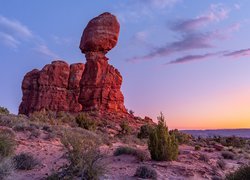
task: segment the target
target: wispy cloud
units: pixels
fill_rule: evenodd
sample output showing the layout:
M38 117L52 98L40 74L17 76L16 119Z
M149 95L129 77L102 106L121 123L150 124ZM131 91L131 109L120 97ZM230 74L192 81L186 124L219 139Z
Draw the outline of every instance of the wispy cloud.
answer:
M1 15L0 16L0 37L2 44L8 47L16 50L21 45L25 43L27 43L31 44L33 49L45 55L49 56L53 58L58 56L51 50L47 47L43 39L33 33L27 26L23 24L19 21L8 18Z
M12 48L16 49L20 43L18 40L17 40L12 36L8 34L1 32L0 33L0 39L3 44L11 48Z
M186 32L193 31L198 29L202 26L204 26L212 22L217 21L217 22L223 20L228 17L229 9L221 5L214 5L214 4L210 6L209 10L202 15L199 16L195 18L191 18L189 19L176 21L170 28L171 29L174 31Z
M177 20L173 23L170 23L168 27L177 35L177 40L168 43L162 46L157 48L153 47L149 53L145 55L140 56L136 56L126 60L129 62L135 62L145 60L151 60L157 57L163 57L182 52L187 51L191 51L201 49L207 49L216 47L215 42L227 39L231 37L232 32L239 30L240 26L240 23L235 23L225 28L214 29L212 30L208 28L204 29L203 27L215 22L219 22L225 20L229 15L230 9L221 4L212 4L207 11L197 17L183 20ZM215 53L208 53L203 55L192 55L177 59L176 63L179 62L185 62L191 60L203 59Z
M250 48L248 49L243 49L235 51L225 54L223 55L226 56L230 57L234 57L238 58L239 57L250 56Z
M181 57L169 62L164 64L165 65L173 64L188 63L188 62L204 60L205 59L216 56L221 57L230 57L237 58L246 56L250 56L250 48L246 49L243 49L235 51L230 52L226 51L222 51L213 53L208 53L200 55L189 55Z
M29 38L33 37L33 35L30 29L29 28L18 21L16 20L12 20L5 17L1 15L0 16L0 26L2 31L5 30L11 33L19 36L20 37L25 38Z
M35 48L34 49L34 50L44 55L54 58L59 58L59 56L52 51L45 45L39 45Z
M117 15L119 20L123 23L132 22L141 22L142 19L149 21L150 19L154 19L154 17L157 17L156 14L164 14L168 11L167 10L172 8L173 7L178 3L182 1L183 0L136 0L138 1L132 0L126 0L128 1L123 1L117 5L117 4L113 6L116 15Z
M171 7L175 5L177 3L181 1L182 0L141 0L142 2L147 3L148 3L153 6L160 9L163 9L167 7Z
M218 39L219 37L220 36L216 33L212 32L209 32L205 33L192 33L183 35L180 39L164 46L159 48L155 48L148 54L144 56L133 57L133 58L126 60L129 62L134 62L142 60L150 60L156 57L160 57L170 55L174 53L191 50L198 49L212 48L213 46L212 41Z
M53 40L56 44L61 45L69 44L73 41L72 40L71 38L67 38L61 37L54 35L51 36Z
M164 64L164 65L173 64L185 63L193 61L198 61L203 60L207 58L219 55L223 53L224 52L218 52L214 53L208 53L200 55L189 55L182 57L178 58L174 60Z

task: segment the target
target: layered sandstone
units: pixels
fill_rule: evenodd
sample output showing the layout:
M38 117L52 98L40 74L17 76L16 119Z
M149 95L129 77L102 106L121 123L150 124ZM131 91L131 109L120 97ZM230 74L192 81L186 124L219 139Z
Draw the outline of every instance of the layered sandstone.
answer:
M47 65L40 71L36 69L26 74L23 80L22 85L23 97L19 109L19 114L27 114L31 113L35 111L47 110L56 111L61 111L78 112L82 110L82 106L77 101L80 91L79 83L84 70L84 64L74 64L70 66L65 62L61 61L53 61L52 63Z

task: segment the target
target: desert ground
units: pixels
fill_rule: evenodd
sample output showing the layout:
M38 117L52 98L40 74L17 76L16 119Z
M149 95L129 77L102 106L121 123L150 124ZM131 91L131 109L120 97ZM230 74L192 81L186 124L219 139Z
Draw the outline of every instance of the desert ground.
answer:
M219 143L218 138L221 142L229 140L221 137L201 138L196 138L182 134L186 138L183 142L179 143L177 159L172 161L156 161L152 160L148 148L148 138L137 138L139 130L134 127L127 126L133 130L125 131L120 123L99 124L93 129L89 128L89 130L78 126L74 121L75 117L68 114L62 114L58 117L42 113L37 113L29 117L21 115L0 114L0 126L1 134L12 134L15 145L13 153L2 159L15 159L15 156L23 153L28 154L33 158L36 163L33 163L32 167L25 169L19 169L15 167L14 163L5 171L0 168L1 175L3 179L12 180L66 179L85 179L77 173L68 170L71 165L70 153L74 153L73 149L78 147L73 144L68 148L63 138L66 134L70 134L68 142L73 141L84 146L79 146L85 154L76 157L91 160L94 169L94 173L100 174L97 179L106 180L141 179L135 176L138 167L144 166L148 167L157 174L155 179L224 179L229 172L233 172L243 165L247 165L250 161L250 157L249 140L242 141L237 138L233 139L235 143L230 145ZM93 153L99 152L93 156ZM89 115L88 117L94 117Z

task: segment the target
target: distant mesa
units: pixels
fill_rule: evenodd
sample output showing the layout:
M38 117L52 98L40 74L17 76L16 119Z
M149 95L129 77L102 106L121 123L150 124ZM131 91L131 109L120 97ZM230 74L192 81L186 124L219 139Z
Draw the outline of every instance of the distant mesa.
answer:
M108 59L105 55L108 51L115 47L117 43L119 34L120 26L115 16L109 13L103 13L89 22L83 32L80 44L81 51L85 54L86 60L86 64L81 63L69 65L63 61L53 61L52 63L45 66L40 71L36 69L29 72L25 75L22 84L22 90L23 94L22 101L19 107L19 114L24 114L28 115L32 112L46 110L57 111L76 112L93 110L97 110L106 112L123 113L127 113L124 103L124 97L121 91L122 77L118 70L111 65L108 64Z

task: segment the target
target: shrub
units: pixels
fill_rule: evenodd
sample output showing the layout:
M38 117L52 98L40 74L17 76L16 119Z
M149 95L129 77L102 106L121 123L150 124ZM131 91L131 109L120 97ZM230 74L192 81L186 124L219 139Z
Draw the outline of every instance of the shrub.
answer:
M239 168L239 169L232 173L230 173L227 175L226 176L226 180L249 180L250 178L250 165L246 165Z
M136 171L135 175L133 176L145 179L157 179L157 174L155 170L150 167L146 166L141 166L137 168Z
M39 164L37 159L34 158L33 155L32 155L28 153L22 153L18 155L15 155L13 158L16 168L16 169L23 170L30 170L34 168L35 166Z
M163 160L169 161L177 159L178 153L178 143L174 135L170 135L166 126L164 117L162 113L161 114L158 118L159 121L157 127L151 132L149 137L148 146L151 156L152 159L154 160L161 161L165 161Z
M180 130L175 129L174 130L170 130L169 133L170 135L174 135L177 140L179 144L186 144L190 141L191 137L190 135L179 131Z
M0 161L0 179L4 179L6 177L11 174L14 169L14 167L13 163L11 159L2 159L4 160Z
M121 127L120 134L125 135L127 135L131 133L131 129L128 124L127 121L122 121L120 124L120 129Z
M199 145L195 145L195 149L194 147L195 151L200 151L201 150L201 146Z
M135 112L133 110L129 110L129 114L134 115Z
M227 147L231 146L235 147L240 148L244 147L247 143L247 140L243 138L234 136L230 136L232 137L224 137L218 138L215 140L225 146L229 146Z
M0 106L0 114L9 114L9 110L7 108Z
M201 154L199 158L199 160L203 161L204 162L209 162L209 159L207 155L205 154Z
M40 131L37 129L33 129L30 131L31 133L29 137L30 139L34 138L38 138L40 135Z
M56 113L51 111L41 111L37 112L33 112L31 115L30 113L30 120L32 121L39 122L48 123L52 125L55 125L59 122L56 119Z
M6 129L7 130L0 130L0 161L1 159L1 158L9 156L13 154L16 143L15 144L14 136L11 132Z
M150 133L153 129L153 127L151 125L147 124L146 125L142 125L140 128L140 132L138 133L137 137L141 139L148 138Z
M82 176L81 177L81 179L98 179L99 176L103 174L104 170L104 169L100 161L102 158L102 156L100 152L97 147L97 142L92 139L94 138L89 138L85 136L83 136L79 133L75 132L65 132L64 136L61 139L62 144L64 145L68 153L68 158L70 162L70 165L68 170L73 173L72 175Z
M28 124L24 122L20 122L16 123L13 127L13 130L19 132L28 130Z
M234 153L233 153L229 151L223 151L221 154L224 159L232 159L232 161L235 157Z
M224 160L220 159L221 160L217 160L217 166L223 170L225 170L226 164L226 162Z
M89 118L86 114L82 113L80 113L75 119L77 124L78 124L79 127L89 130L95 130L96 128L96 124L94 120Z
M114 156L118 156L123 154L130 155L134 156L138 158L138 160L143 161L149 158L148 157L148 156L144 151L137 149L129 147L124 146L122 147L118 147L114 152Z
M46 180L60 180L60 176L56 173L52 173L52 174L46 177Z

